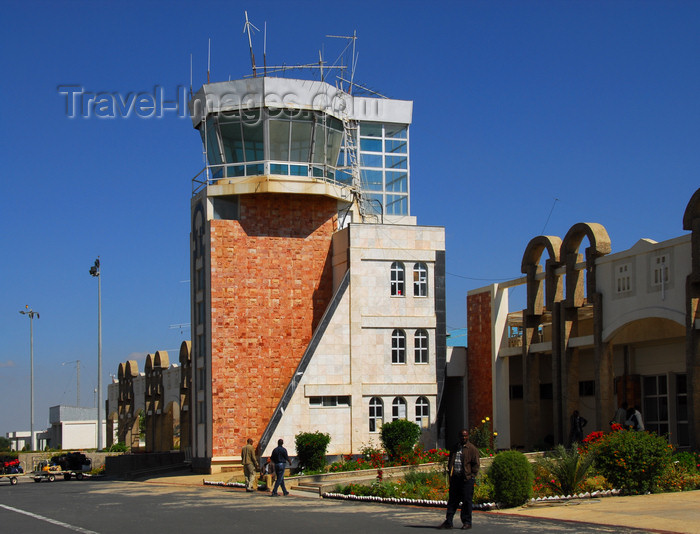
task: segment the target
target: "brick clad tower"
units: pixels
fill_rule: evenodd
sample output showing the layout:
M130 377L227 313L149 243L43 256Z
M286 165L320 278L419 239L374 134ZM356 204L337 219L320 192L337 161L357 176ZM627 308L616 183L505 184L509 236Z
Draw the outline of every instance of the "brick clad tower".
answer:
M281 194L263 195L252 194L241 199L239 220L210 220L210 249L213 268L211 274L211 299L213 456L226 456L239 449L249 436L257 443L292 377L332 294L332 274L330 262L331 237L335 229L337 213L336 201L328 198Z
M444 284L444 229L417 226L409 211L409 126L412 112L412 102L351 95L324 82L264 77L203 85L189 104L193 125L199 131L207 160L206 168L194 179L191 209L192 410L191 419L192 468L201 472L229 471L240 459L240 452L248 437L255 441L261 455L268 456L279 437L283 437L291 455L295 455L293 437L300 432L320 430L332 435L329 454L355 453L378 433L384 420L405 416L423 427L425 446L436 446L436 423L445 357Z

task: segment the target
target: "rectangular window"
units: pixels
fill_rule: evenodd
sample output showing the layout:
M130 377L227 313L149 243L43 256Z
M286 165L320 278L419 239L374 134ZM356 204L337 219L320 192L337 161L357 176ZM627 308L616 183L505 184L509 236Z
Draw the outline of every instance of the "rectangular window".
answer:
M690 437L688 415L687 375L685 374L675 374L676 396L676 431L677 445L680 447L690 447Z
M670 264L669 257L665 254L654 257L653 264L652 285L656 287L666 285L670 282L669 274L669 268Z
M616 279L615 284L615 289L618 294L630 292L632 288L631 281L631 264L627 263L628 264L618 265L615 270L615 275Z
M386 171L386 191L389 192L402 193L406 193L408 189L408 176L406 171Z
M350 406L350 396L313 396L309 398L309 402L310 406L321 407L337 407Z
M408 212L408 195L386 195L386 199L385 214L390 215L406 215Z
M407 160L406 156L401 156L385 155L385 165L387 169L407 169Z
M590 380L586 381L579 381L579 396L595 396L595 380Z
M363 167L382 168L383 166L382 156L379 154L375 154L361 153L360 156L361 163L359 164Z
M360 150L364 152L382 152L382 143L381 139L364 139L364 138L360 140Z
M383 172L380 170L372 170L362 169L361 174L362 188L366 190L375 191L381 191L383 188Z
M553 383L546 383L544 384L540 384L539 388L540 392L540 399L545 400L553 399Z
M366 123L364 122L360 124L360 135L364 137L377 137L382 138L382 125L375 123Z
M523 385L517 384L510 386L510 399L512 400L516 400L523 399Z
M407 126L399 124L385 124L385 137L388 138L403 139L407 139Z
M403 140L387 139L385 142L385 152L390 153L404 154L407 153L407 141Z
M663 435L669 433L669 421L667 379L666 375L656 375L643 377L643 417L645 429Z

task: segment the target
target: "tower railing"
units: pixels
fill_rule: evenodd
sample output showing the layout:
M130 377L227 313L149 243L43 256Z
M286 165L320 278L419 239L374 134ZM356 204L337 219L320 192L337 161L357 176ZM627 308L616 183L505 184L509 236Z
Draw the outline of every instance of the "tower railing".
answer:
M339 187L356 188L353 178L347 167L329 165L314 163L304 163L285 161L263 160L236 164L226 164L206 165L192 180L192 194L195 195L209 185L232 184L244 181L253 176L286 176L294 178L306 178L312 181L320 181Z

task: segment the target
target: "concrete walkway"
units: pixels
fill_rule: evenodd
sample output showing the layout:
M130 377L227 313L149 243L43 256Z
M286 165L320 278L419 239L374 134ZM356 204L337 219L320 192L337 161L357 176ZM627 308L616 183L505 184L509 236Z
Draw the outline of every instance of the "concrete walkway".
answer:
M615 526L634 528L651 532L700 534L700 491L619 497L608 497L567 501L563 503L539 503L516 508L475 513L514 515ZM144 483L157 484L195 486L203 486L203 480L226 481L231 477L228 473L213 475L188 475L176 474L144 479ZM292 496L312 498L318 498L312 493L291 489Z

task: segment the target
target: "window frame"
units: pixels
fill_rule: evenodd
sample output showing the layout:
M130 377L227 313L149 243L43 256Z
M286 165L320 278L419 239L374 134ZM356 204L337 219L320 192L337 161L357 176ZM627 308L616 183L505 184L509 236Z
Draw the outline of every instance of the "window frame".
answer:
M429 363L429 335L426 329L417 329L414 334L414 363L422 365Z
M426 263L422 262L416 262L413 267L413 297L428 297L428 268Z
M390 272L390 293L392 297L405 297L405 267L403 263L399 261L395 261L391 263Z
M420 396L416 399L415 408L415 421L421 428L425 428L429 425L430 421L430 402L428 398L424 396ZM425 420L426 424L424 426L423 421Z
M372 397L369 402L369 433L378 433L383 425L384 415L384 405L383 400L379 397Z
M400 329L393 329L391 336L391 363L394 364L401 365L406 364L406 335L404 330Z
M392 422L401 419L407 419L407 401L402 397L398 396L393 399L392 404ZM403 418L401 415L401 410L403 407Z

